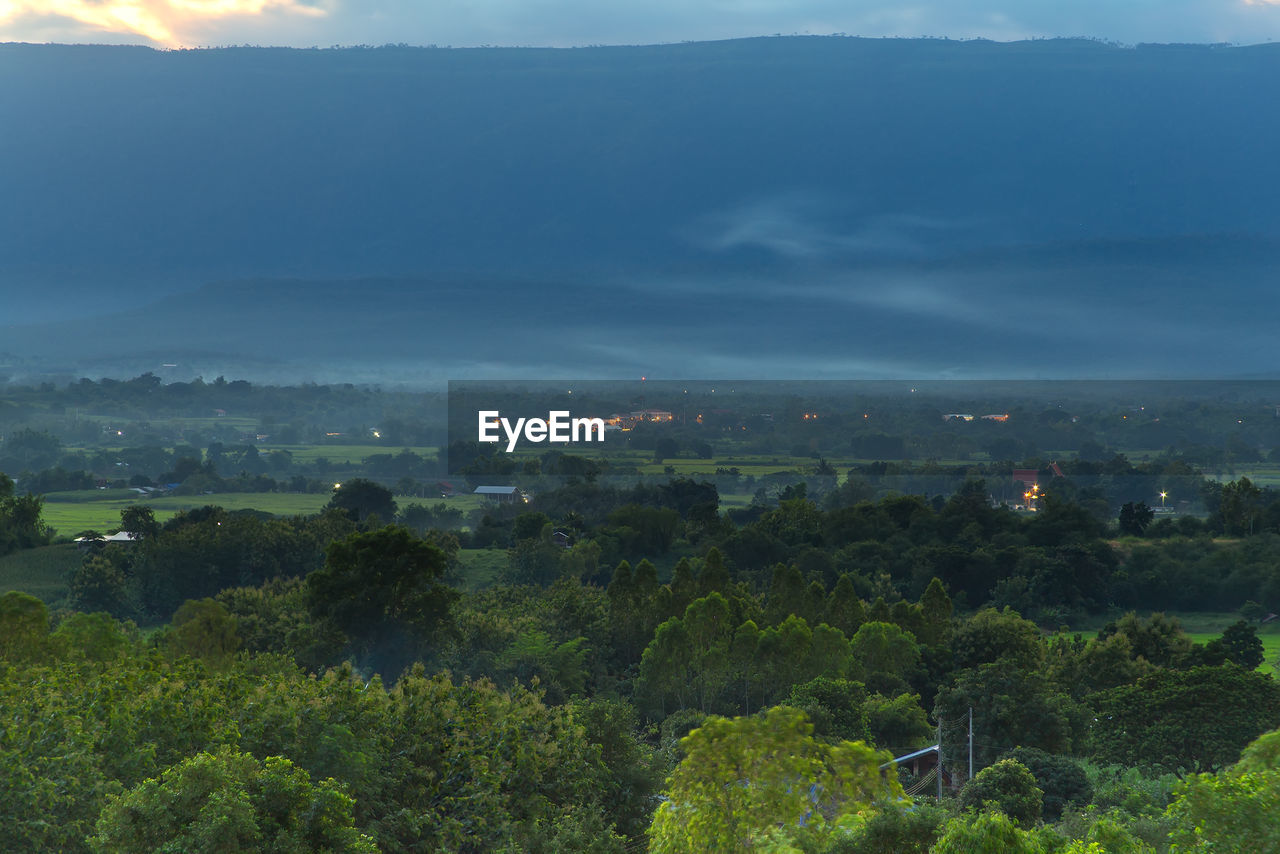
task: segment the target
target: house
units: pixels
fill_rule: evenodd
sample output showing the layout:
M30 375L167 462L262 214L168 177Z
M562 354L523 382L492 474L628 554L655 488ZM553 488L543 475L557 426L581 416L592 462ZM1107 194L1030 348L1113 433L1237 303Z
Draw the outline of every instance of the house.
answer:
M1039 473L1037 469L1014 469L1012 473L1012 480L1016 483L1022 483L1026 489L1030 489L1038 485Z
M123 531L107 536L84 536L75 538L74 542L81 552L87 552L93 549L102 547L109 544L131 545L141 539L141 535Z
M651 409L643 409L645 410L634 411L630 413L630 417L637 422L643 421L663 423L674 421L674 415L671 411Z
M552 535L552 542L556 545L562 548L567 549L571 547L571 536L567 533L561 530L555 530Z
M934 744L897 758L880 766L882 771L894 766L900 771L904 771L917 782L911 787L910 794L928 794L925 790L934 788L937 784L936 772L940 755L940 745ZM941 774L943 786L954 790L959 782L944 764Z
M475 488L473 494L492 500L504 503L515 503L519 501L527 502L528 498L516 486L480 486Z

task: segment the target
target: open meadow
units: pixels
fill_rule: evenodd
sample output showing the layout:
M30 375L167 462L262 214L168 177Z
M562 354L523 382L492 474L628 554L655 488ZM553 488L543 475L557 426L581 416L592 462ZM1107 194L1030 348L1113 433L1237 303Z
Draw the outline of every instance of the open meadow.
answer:
M46 495L42 515L46 523L53 527L59 536L71 537L85 530L105 531L119 526L121 510L136 504L150 507L158 520L165 521L180 512L208 505L220 506L228 510L257 510L279 516L316 514L327 504L331 496L327 494L283 493L223 493L206 495L145 497L128 490L84 490L72 492L50 493Z
M82 557L78 547L73 544L66 543L15 552L0 558L0 594L13 589L31 594L51 605L57 605L65 599L69 577L81 563Z

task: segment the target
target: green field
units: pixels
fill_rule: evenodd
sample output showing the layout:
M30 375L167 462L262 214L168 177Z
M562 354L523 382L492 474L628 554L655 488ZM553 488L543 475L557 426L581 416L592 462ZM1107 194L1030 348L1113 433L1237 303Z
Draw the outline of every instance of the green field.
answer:
M460 549L458 554L459 564L459 574L462 578L464 589L475 590L494 584L498 579L500 573L508 564L507 552L502 549Z
M1183 630L1195 643L1204 644L1219 637L1225 629L1241 619L1238 614L1218 612L1172 612L1165 612L1168 616L1177 618ZM1264 662L1257 668L1260 672L1277 673L1277 668L1273 667L1280 659L1280 620L1264 626L1258 626L1258 635L1263 644ZM1080 631L1090 632L1099 630L1107 620L1095 620L1075 628ZM1140 617L1149 617L1149 613L1139 612Z
M1259 637L1263 643L1264 662L1256 669L1262 672L1275 674L1280 670L1276 665L1280 658L1280 633L1274 631L1266 633L1259 631ZM1202 644L1215 639L1220 636L1221 632L1210 632L1206 633L1194 632L1188 632L1194 642Z
M1280 466L1273 463L1251 463L1247 464L1239 464L1233 467L1233 472L1229 474L1218 474L1206 473L1207 478L1223 483L1227 483L1237 480L1241 477L1247 477L1257 486L1275 488L1280 487Z
M1177 613L1178 617L1184 629L1194 642L1203 644L1218 638L1225 629L1240 619L1236 614L1215 614ZM1264 662L1257 670L1269 673L1277 673L1280 668L1273 667L1280 661L1280 620L1258 628L1258 635L1263 644Z
M83 556L76 545L68 543L15 552L0 559L0 593L12 590L19 590L36 596L51 605L62 605L68 591L67 584L71 574L80 566ZM502 570L508 565L507 552L503 549L462 549L459 553L459 574L463 589L476 590L496 583Z
M335 465L358 464L367 457L382 454L396 455L406 448L399 446L358 444L308 445L291 445L261 444L256 446L262 455L277 450L286 451L291 454L294 462L301 463L311 463L322 458ZM408 450L427 459L435 459L439 449L435 447L425 446L409 446Z
M82 556L77 546L69 543L20 551L0 558L0 593L12 590L19 590L35 596L52 605L60 603L66 597L68 576L81 564Z
M42 516L45 522L54 528L59 536L71 536L88 529L104 532L119 525L120 511L136 503L152 508L157 518L164 521L182 511L209 505L220 506L228 510L254 509L280 516L315 514L329 502L330 494L276 493L226 493L192 496L169 496L147 498L125 490L89 490L74 492L51 493L46 496Z

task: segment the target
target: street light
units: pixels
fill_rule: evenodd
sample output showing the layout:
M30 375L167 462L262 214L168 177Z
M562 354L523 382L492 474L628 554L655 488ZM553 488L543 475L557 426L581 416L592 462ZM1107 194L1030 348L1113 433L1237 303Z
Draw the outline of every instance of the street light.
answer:
M1161 497L1162 508L1165 508L1166 505L1165 502L1168 494L1167 491L1162 491L1159 493L1160 499Z

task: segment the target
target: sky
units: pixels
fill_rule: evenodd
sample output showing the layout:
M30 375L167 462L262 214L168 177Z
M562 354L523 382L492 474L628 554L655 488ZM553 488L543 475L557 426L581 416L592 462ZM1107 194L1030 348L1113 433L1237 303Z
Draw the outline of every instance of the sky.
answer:
M917 37L984 38L1002 41L1047 37L1092 37L1123 44L1179 42L1257 44L1280 38L1280 0L883 0L0 0L0 42L140 44L166 48L262 45L305 47L400 44L466 47L487 45L564 47L611 44L647 44L791 34Z

